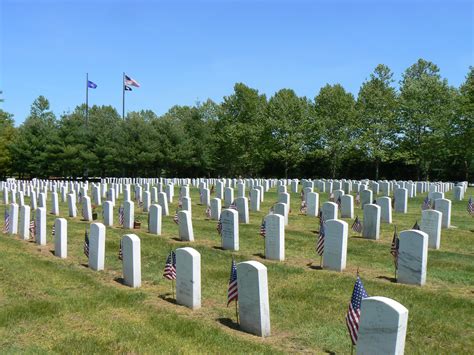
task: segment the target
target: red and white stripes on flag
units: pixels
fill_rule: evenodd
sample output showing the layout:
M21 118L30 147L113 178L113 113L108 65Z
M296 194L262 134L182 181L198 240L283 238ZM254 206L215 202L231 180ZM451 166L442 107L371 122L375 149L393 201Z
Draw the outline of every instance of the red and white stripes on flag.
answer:
M360 318L361 314L361 305L362 299L368 297L368 295L365 289L359 276L357 278L349 305L348 310L346 317L346 323L351 339L353 345L356 345L358 337L359 325Z
M236 265L234 260L232 260L230 276L228 288L227 301L227 307L233 300L237 301L238 299L238 291L237 278L237 274Z

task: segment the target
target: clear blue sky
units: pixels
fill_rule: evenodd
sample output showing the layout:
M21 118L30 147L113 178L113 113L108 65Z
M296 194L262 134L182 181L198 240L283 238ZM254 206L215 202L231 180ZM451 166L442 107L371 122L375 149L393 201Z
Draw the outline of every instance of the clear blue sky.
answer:
M114 105L121 112L121 82L123 70L140 83L142 87L127 94L127 110L151 109L161 115L174 105L191 105L209 98L219 102L232 92L234 83L243 82L269 95L282 88L293 88L299 95L313 98L325 83L339 83L356 95L361 84L379 63L387 64L394 72L398 82L403 71L421 57L436 63L451 85L457 86L464 81L469 65L474 65L474 3L468 0L360 1L253 1L249 0L235 1L124 1L86 0L80 1L0 0L1 36L0 89L5 100L1 107L14 114L17 125L28 115L30 105L38 95L47 96L56 115L69 110L85 101L85 72L99 87L90 91L89 104Z

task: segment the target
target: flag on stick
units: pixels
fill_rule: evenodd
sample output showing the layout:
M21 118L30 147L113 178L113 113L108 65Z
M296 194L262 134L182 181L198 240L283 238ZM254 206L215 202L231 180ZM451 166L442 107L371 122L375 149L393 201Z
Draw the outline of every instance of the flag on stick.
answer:
M357 215L356 218L353 223L351 229L356 232L359 233L363 232L362 231L362 224L359 219Z
M89 239L87 229L85 232L84 244L83 247L84 254L89 258Z
M396 226L395 229L391 245L391 249L390 252L394 259L395 270L399 269L398 268L398 264L399 246L399 239L397 233Z
M227 307L234 299L237 303L238 297L237 276L237 271L236 266L234 258L232 261L231 268L229 283L228 287L227 302Z
M4 222L3 233L8 233L10 228L10 215L6 207L4 215Z
M471 196L468 201L467 210L470 215L474 214L474 204Z
M324 225L325 224L321 225L319 233L319 238L316 247L316 252L317 252L319 256L323 256L324 250L325 229Z
M124 84L127 86L133 86L138 88L140 85L137 81L130 77L126 75L124 77Z
M170 251L170 253L169 253L166 261L164 270L163 277L169 280L175 280L176 278L176 256L174 251Z
M346 323L351 339L353 345L356 345L358 336L360 316L361 316L361 310L360 312L362 298L363 299L369 296L368 295L361 280L359 276L357 276L351 299L346 317Z

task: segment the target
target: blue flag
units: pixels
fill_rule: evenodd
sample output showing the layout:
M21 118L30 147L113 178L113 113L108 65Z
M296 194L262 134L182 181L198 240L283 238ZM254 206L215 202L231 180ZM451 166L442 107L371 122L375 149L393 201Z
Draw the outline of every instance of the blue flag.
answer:
M96 84L93 82L88 80L87 86L90 88L94 89L97 88L97 84Z

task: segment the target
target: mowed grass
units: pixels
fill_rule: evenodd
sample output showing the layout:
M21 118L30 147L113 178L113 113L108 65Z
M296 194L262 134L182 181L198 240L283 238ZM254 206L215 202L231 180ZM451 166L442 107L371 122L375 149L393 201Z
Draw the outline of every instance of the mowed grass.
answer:
M474 343L474 220L466 211L467 199L474 191L471 187L464 201L452 203L452 229L442 229L441 250L429 250L427 284L422 287L403 285L393 282L394 273L390 247L394 226L382 224L380 241L365 240L353 232L349 232L347 268L342 274L319 269L319 257L314 253L319 219L299 214L300 194L291 194L291 212L286 230L286 260L282 263L263 259L263 241L259 234L260 221L278 197L274 189L267 193L260 213L250 212L250 225L240 225L240 252L221 251L215 221L206 220L204 206L197 205L199 194L197 189L191 188L195 242L187 243L177 240L179 227L171 220L178 202L176 197L170 207L170 216L164 217L161 237L147 234L147 215L135 208L142 221L142 230L128 231L118 228L107 228L105 271L95 272L87 268L87 260L82 251L86 222L67 217L67 205L61 202L61 216L68 218L68 259L55 258L51 230L55 217L48 214L48 245L43 247L5 235L0 235L0 349L4 352L114 353L119 352L148 353L165 352L274 353L279 352L350 353L350 342L344 320L358 268L369 295L391 297L407 307L409 311L406 353L471 353ZM269 292L272 336L264 339L244 333L237 328L234 305L226 307L227 286L232 255L237 261L258 260L268 267ZM202 279L202 310L192 311L174 303L171 293L171 283L161 277L168 250L191 245L201 253ZM125 233L136 233L141 239L142 277L143 287L132 289L121 284L121 263L117 257L120 239ZM411 228L420 217L423 195L409 200L408 214L393 213L393 219L399 231ZM328 195L321 192L320 201L328 201ZM362 211L357 206L355 213L362 217ZM452 191L445 196L452 200Z

